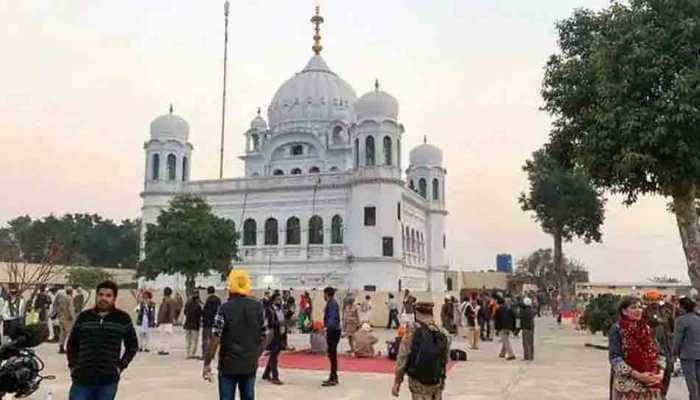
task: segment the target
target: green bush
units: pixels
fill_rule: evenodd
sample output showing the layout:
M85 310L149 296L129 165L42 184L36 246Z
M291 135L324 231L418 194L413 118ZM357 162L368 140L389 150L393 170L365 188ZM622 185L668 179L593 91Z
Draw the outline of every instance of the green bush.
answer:
M617 319L618 314L617 309L620 300L620 296L606 294L591 300L586 307L583 316L583 321L592 334L593 333L601 332L606 336L610 328Z

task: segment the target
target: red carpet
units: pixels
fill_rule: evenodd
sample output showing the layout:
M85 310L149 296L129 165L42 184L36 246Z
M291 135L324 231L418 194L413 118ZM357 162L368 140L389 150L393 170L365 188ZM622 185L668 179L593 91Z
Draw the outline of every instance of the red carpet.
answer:
M338 354L339 372L353 372L393 374L396 362L384 356L370 358L358 358L344 354ZM298 351L294 352L285 352L280 354L279 363L279 368L317 370L328 370L330 367L329 360L325 354L311 354L304 351ZM260 357L259 366L265 368L267 361L267 356ZM451 361L448 365L448 370L455 364Z

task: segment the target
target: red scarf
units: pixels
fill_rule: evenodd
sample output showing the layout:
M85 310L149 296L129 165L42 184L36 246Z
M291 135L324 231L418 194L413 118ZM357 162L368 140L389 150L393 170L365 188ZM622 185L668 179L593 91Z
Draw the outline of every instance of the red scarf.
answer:
M639 372L650 372L656 374L660 371L657 364L658 352L650 327L644 320L636 321L623 316L619 323L621 329L623 342L624 360L630 367ZM661 386L651 386L657 388Z

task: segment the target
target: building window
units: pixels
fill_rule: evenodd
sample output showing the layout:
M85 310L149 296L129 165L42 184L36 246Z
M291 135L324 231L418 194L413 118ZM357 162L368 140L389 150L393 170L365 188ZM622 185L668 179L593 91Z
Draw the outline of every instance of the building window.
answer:
M303 155L303 146L301 145L293 145L291 148L291 155L296 156Z
M365 207L364 210L364 225L367 226L375 226L376 224L376 207Z
M359 166L360 155L359 150L359 139L355 139L354 145L355 161L355 168L358 168Z
M425 179L423 178L422 177L419 181L419 193L422 197L427 198L427 183Z
M446 236L447 235L443 234L443 249L446 249Z
M160 161L159 156L158 154L154 154L152 160L152 178L153 180L157 180L159 179Z
M439 182L437 178L434 178L432 184L433 200L438 200L439 198Z
M401 203L399 203L401 202L397 203L397 218L400 222L401 220Z
M273 218L269 218L265 223L265 242L264 240L265 245L278 245L278 224L277 220Z
M417 249L416 232L415 230L411 230L410 241L411 242L410 245L411 251L412 253L416 253Z
M339 215L335 215L332 219L332 223L331 242L333 244L343 244L343 220Z
M290 175L298 175L302 174L302 170L299 168L295 168L293 169L292 169L290 173L292 174Z
M393 237L383 237L382 240L382 253L384 257L392 257L394 256L393 241Z
M409 188L414 191L415 191L415 185L413 180L411 179L409 183Z
M338 172L339 170L339 168L335 166L334 166L330 168L330 171L333 172Z
M259 146L259 137L257 134L253 134L252 136L253 144L253 150L256 151L258 150Z
M309 169L309 173L320 173L320 169L318 167L314 166Z
M316 215L312 217L309 221L309 244L323 244L323 221L321 217Z
M299 245L301 242L301 234L300 222L297 217L291 217L287 220L286 227L286 245Z
M284 175L284 171L283 171L280 169L276 169L273 173L273 175L278 176Z
M244 223L244 230L243 245L250 246L255 246L256 244L257 228L255 220L248 218Z
M392 165L392 141L390 137L389 136L385 136L383 140L383 144L384 162L385 165Z
M176 178L176 156L173 154L169 154L167 158L167 162L168 180L175 180Z
M183 157L182 174L182 181L187 181L188 169L188 161L187 157Z
M366 140L365 141L365 147L366 165L369 166L374 166L375 164L375 147L374 140L373 136L367 136Z

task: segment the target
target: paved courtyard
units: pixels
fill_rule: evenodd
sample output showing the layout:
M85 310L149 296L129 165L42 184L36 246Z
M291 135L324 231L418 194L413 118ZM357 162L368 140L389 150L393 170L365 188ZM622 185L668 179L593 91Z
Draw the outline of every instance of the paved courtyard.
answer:
M497 357L498 342L482 343L480 350L469 352L470 361L456 365L449 373L445 398L453 400L484 400L488 399L539 400L584 399L597 400L607 399L608 368L607 352L584 347L584 343L605 344L605 338L558 327L547 316L537 322L536 360L530 364L520 360L508 362ZM118 395L118 399L139 400L165 399L172 400L217 399L216 384L204 382L201 378L201 361L184 360L184 332L174 336L172 355L165 357L140 353L123 376ZM289 399L319 400L334 399L389 399L393 376L385 374L340 373L341 386L321 389L320 382L327 377L327 372L284 369L280 371L284 386L274 386L258 380L256 398L264 400ZM47 363L47 371L58 376L55 381L45 383L33 399L44 400L48 389L52 391L54 400L66 399L70 382L64 358L55 353L55 345L43 345L38 351ZM682 378L674 378L669 400L679 400L687 398ZM294 335L291 343L298 348L308 347L307 336ZM378 329L377 334L384 340L389 338L390 332ZM409 399L407 384L403 385L401 399ZM465 348L464 339L456 339L456 347ZM516 340L516 354L522 355L520 343ZM347 349L347 342L343 339L343 350Z

